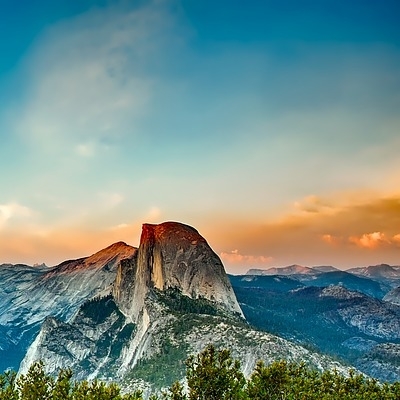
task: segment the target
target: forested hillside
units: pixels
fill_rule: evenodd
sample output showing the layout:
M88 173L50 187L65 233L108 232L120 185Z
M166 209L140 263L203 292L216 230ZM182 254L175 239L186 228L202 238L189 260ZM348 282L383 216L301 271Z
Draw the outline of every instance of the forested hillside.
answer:
M229 350L219 350L209 345L205 350L196 356L189 357L186 362L186 383L176 382L169 388L160 393L150 395L150 400L273 400L289 399L316 400L390 400L400 399L400 383L384 384L352 372L346 377L334 371L317 371L309 368L304 364L290 364L284 361L277 361L268 366L259 362L250 377L246 379L241 370L240 362L232 358ZM28 373L17 378L15 372L7 372L0 376L0 400L140 400L144 398L142 392L121 393L121 389L114 383L107 384L97 381L74 381L72 371L67 369L60 370L57 378L45 374L43 363L37 362L30 367Z

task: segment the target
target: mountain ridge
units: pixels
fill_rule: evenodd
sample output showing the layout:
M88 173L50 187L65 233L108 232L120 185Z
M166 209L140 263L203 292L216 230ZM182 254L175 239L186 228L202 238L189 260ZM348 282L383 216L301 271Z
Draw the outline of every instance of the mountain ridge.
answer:
M345 290L345 285L361 286L375 297L382 298L387 287L369 278L355 275L326 266L311 268L294 265L288 267L286 275L248 275L228 277L219 257L195 228L173 221L158 224L143 224L139 247L132 247L123 242L117 242L90 256L64 262L56 266L36 269L28 266L17 268L14 272L23 278L23 286L17 286L14 294L18 300L18 316L32 329L20 349L29 347L21 356L20 373L24 373L33 361L44 358L48 372L56 373L58 368L72 367L79 379L111 379L119 381L128 386L133 382L144 387L168 385L174 380L183 376L184 368L183 360L190 354L197 353L210 343L232 349L247 371L251 371L259 358L269 363L278 357L297 362L305 360L317 368L336 368L344 373L347 369L329 357L303 347L296 336L296 325L289 336L279 337L267 332L272 327L263 322L261 331L245 321L242 307L259 313L261 302L264 311L271 312L277 299L285 299L289 295L294 306L308 305L312 302L330 307L323 316L323 320L355 334L343 336L342 342L349 348L369 348L368 358L375 354L388 354L396 349L396 343L386 343L398 326L396 306L369 300L368 296ZM361 309L364 314L374 308L378 318L361 321L354 317ZM9 326L0 323L0 333L4 333L0 346L6 348L9 338L6 333ZM251 304L246 301L252 293L272 296ZM363 304L345 304L344 311L333 312L335 307L345 302L355 302L363 300ZM294 313L291 323L299 323L308 310L304 306L299 318ZM380 370L393 377L397 372L380 364ZM383 311L384 321L380 332L378 314ZM13 292L0 282L0 292ZM12 273L12 267L4 267L3 276ZM21 296L20 290L28 290L33 296ZM366 323L373 327L371 332L362 328ZM387 322L393 314L397 320L391 324ZM165 375L153 368L158 364ZM357 359L364 369L366 361ZM10 308L3 315L11 315ZM38 300L47 300L44 306ZM239 304L237 295L242 296Z
M175 222L167 222L160 224L144 224L139 247L114 267L114 281L110 291L81 304L69 320L63 321L56 317L47 318L22 362L19 372L25 373L29 365L37 359L43 359L48 372L55 374L59 367L71 367L79 378L116 380L127 386L133 384L148 388L152 385L161 387L184 375L184 361L188 355L198 352L209 343L233 349L233 354L240 358L245 370L251 372L259 358L268 363L278 358L285 358L291 361L300 362L305 360L318 369L335 368L343 372L347 369L328 357L308 350L301 346L265 332L255 330L245 321L231 284L225 272L222 262L206 241L194 228ZM163 371L161 376L158 369Z

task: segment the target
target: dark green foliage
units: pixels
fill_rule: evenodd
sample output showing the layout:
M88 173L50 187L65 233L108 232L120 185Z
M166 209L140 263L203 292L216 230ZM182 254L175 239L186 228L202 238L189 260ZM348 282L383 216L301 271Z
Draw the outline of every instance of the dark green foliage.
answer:
M168 392L164 392L162 396L163 399L176 400L186 400L187 398L186 394L185 393L184 388L180 382L176 382L174 383L173 383Z
M259 362L250 378L246 380L240 372L240 364L231 358L229 351L225 350L217 350L210 345L200 355L190 357L187 361L187 375L188 393L184 394L182 386L178 383L173 384L168 392L163 394L163 399L172 400L240 399L245 400L385 400L400 400L400 383L388 384L381 384L377 381L351 371L349 376L345 377L336 371L329 371L321 372L308 368L303 364L291 364L284 361L278 361L267 366L263 363Z
M72 372L69 368L65 370L61 370L58 375L57 379L54 384L54 387L52 391L52 400L67 400L71 399L71 384Z
M8 371L1 375L0 376L0 400L18 400L18 396L16 390L16 373L13 371Z
M105 319L111 315L113 311L115 311L118 309L115 303L111 294L103 298L97 297L89 300L84 303L81 307L81 313L85 316L89 317L96 324L100 324L105 321Z
M54 379L50 376L46 374L44 370L44 366L42 362L37 362L31 366L27 374L19 378L17 382L17 386L20 394L21 399L26 400L35 400L39 399L44 400L51 399L51 394L53 390L54 384Z
M190 356L186 362L187 368L187 374L186 376L189 389L188 398L191 400L237 400L244 398L244 388L246 381L240 369L240 362L232 359L228 350L224 350L218 351L210 344L203 352L196 356Z
M7 372L0 376L0 400L142 400L141 392L135 392L131 394L120 394L120 388L114 383L108 385L103 382L95 381L88 383L87 381L75 382L72 381L72 371L68 369L60 371L56 379L45 373L43 362L36 362L30 368L26 375L22 375L17 380L15 372Z
M179 289L175 288L170 288L165 291L157 293L161 300L171 311L184 314L197 314L218 315L219 312L214 303L204 298L193 299L188 296L184 295Z
M397 383L390 385L386 384L382 385L377 381L351 371L349 376L345 377L335 371L318 372L307 368L303 365L288 364L284 361L278 361L266 367L261 361L257 365L247 384L247 394L249 399L258 400L265 399L276 400L287 399L322 400L378 400L400 399L400 387Z

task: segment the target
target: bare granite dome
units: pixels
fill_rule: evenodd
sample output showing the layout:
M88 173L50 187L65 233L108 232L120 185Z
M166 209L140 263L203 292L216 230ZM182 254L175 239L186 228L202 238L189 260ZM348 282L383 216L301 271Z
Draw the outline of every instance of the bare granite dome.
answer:
M155 288L162 291L171 288L178 288L183 294L193 298L204 298L212 301L228 311L236 314L243 315L220 259L197 230L187 225L176 222L166 222L159 224L143 224L140 245L138 249L137 256L132 259L129 266L122 264L118 272L113 295L125 311L134 321L142 310L145 298L149 288Z

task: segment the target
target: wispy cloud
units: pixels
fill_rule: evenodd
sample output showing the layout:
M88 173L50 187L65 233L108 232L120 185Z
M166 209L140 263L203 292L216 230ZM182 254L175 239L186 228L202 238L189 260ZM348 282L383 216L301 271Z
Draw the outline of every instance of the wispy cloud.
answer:
M333 235L329 234L323 234L321 237L322 241L331 245L336 245L340 244L340 243L342 239Z
M398 263L398 250L400 243L400 196L394 196L382 198L361 192L357 197L354 192L350 196L327 195L321 207L317 207L318 212L288 208L286 214L281 214L280 218L261 221L226 219L215 221L210 233L210 240L218 243L219 252L228 266L237 261L243 261L240 255L255 255L266 254L273 258L274 264L281 265L299 264L304 265L335 265L342 268L358 265L370 265L384 262L391 263ZM222 250L230 247L243 249L238 254Z
M155 206L154 206L150 208L144 217L144 221L151 222L159 222L160 217L162 216L162 212L160 208Z
M119 224L114 226L109 229L114 230L120 230L125 229L129 227L129 224L125 223L121 223Z
M91 157L95 155L94 145L89 143L85 143L87 144L80 144L75 147L75 150L78 155L85 157Z
M231 267L235 267L264 266L268 265L273 259L272 257L261 255L243 255L236 249L229 252L221 252L220 256L223 262L227 264L227 266Z
M337 206L335 207L328 202L327 200L315 195L309 195L303 199L294 203L295 210L301 213L307 214L308 213L314 213L333 214L338 211Z
M114 192L110 193L104 192L100 193L99 192L100 204L100 208L103 209L108 209L113 208L119 205L123 202L125 198L123 194Z
M20 135L33 146L38 149L76 153L85 157L94 155L94 146L103 142L117 143L126 136L137 135L135 120L145 112L148 101L151 96L154 81L146 66L154 58L155 54L167 35L162 33L170 22L170 16L163 7L150 2L145 6L132 10L116 6L105 9L96 9L53 27L39 39L25 63L27 82L25 99L23 108L18 110L18 120L15 124Z
M24 218L29 217L33 215L33 211L29 208L20 204L16 203L8 203L6 204L0 204L0 228L6 224L6 222L15 218Z

